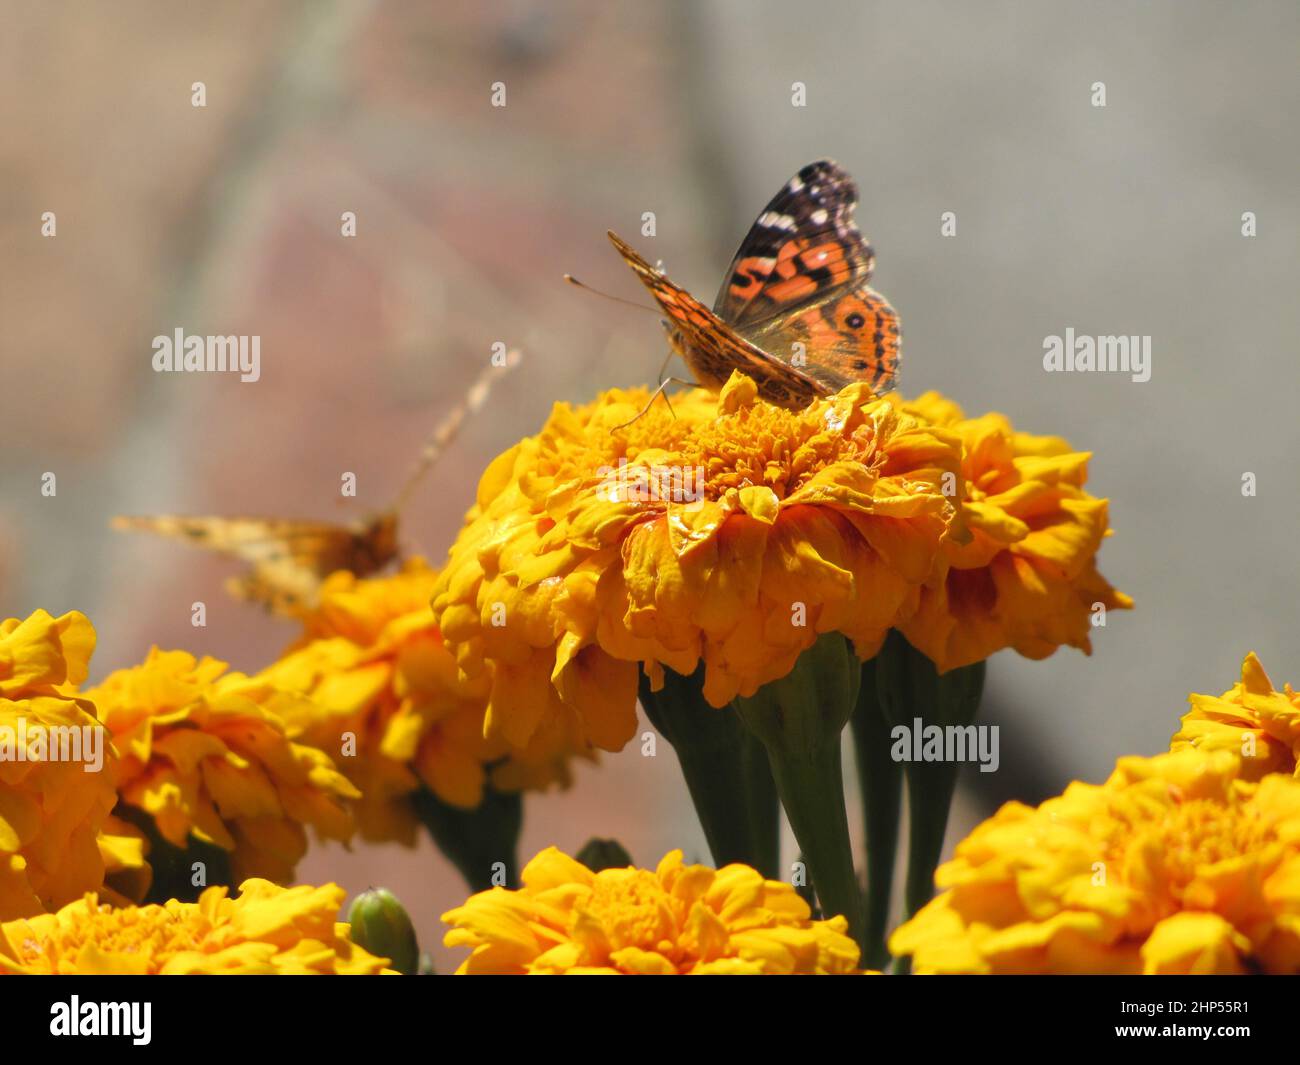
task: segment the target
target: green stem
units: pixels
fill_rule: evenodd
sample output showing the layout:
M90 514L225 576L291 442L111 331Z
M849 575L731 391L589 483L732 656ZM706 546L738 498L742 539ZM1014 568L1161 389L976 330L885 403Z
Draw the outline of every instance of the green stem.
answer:
M864 966L881 970L889 958L886 944L902 804L902 766L890 756L890 729L877 696L876 665L874 659L863 664L858 698L851 724L863 809L867 878Z
M689 678L665 669L663 687L657 692L651 691L648 678L641 676L640 699L649 720L675 751L714 862L718 867L735 862L750 865L771 879L779 876L779 814L776 790L762 745L743 728L733 708L714 708L703 698L702 689L704 666Z
M781 805L778 791L767 752L760 740L741 724L733 708L729 707L725 711L737 724L741 736L743 769L747 785L747 807L750 823L750 831L755 847L755 868L768 878L777 879L781 877L780 846L780 817Z
M889 729L904 728L899 744L899 758L904 762L908 788L909 828L908 868L905 898L908 916L913 915L933 897L933 875L940 858L960 764L938 760L916 760L914 756L930 730L969 726L978 712L987 667L984 661L939 674L931 660L910 645L900 633L892 631L877 657L877 697Z
M237 888L232 871L230 854L217 846L190 837L185 848L178 848L161 836L151 816L138 808L119 802L114 809L114 815L142 830L148 842L148 859L152 874L150 886L141 904L162 904L171 899L195 903L207 886L222 885Z
M423 788L411 796L414 810L439 849L457 868L472 891L479 892L498 885L513 888L518 886L518 867L517 850L523 815L521 794L496 791L489 784L479 807L467 810L444 803L431 791Z
M861 895L853 863L842 781L840 745L838 737L834 742L808 752L783 751L774 745L767 747L772 774L789 822L810 872L823 913L827 916L842 915L848 919L850 934L861 946L864 932Z
M824 633L798 659L790 673L759 688L752 696L735 698L732 703L741 721L766 747L775 785L825 914L845 916L854 939L863 946L863 918L861 894L854 869L845 805L841 760L841 736L853 713L862 670L846 639L837 632Z
M910 811L908 856L905 901L908 917L912 916L932 899L934 892L934 873L941 857L951 805L958 777L958 766L944 763L912 763L906 769Z

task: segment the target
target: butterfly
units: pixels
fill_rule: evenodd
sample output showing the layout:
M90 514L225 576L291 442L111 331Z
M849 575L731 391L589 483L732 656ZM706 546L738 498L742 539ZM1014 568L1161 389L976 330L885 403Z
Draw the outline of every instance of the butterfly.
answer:
M288 519L240 517L115 517L110 524L114 529L147 532L178 540L250 563L250 571L227 582L227 588L235 597L254 602L279 615L294 616L315 605L322 580L336 570L346 570L362 577L377 574L399 558L398 515L417 483L445 450L468 417L483 407L495 381L519 363L519 352L511 350L500 364L494 363L484 370L461 402L438 425L426 441L408 478L392 503L382 511L354 524Z
M742 242L728 270L712 311L650 264L611 230L608 238L665 312L670 345L685 361L698 383L716 392L737 369L754 379L762 399L795 410L854 381L866 381L877 395L893 388L899 363L900 331L898 315L884 298L867 285L874 267L874 251L851 219L859 197L852 177L833 160L822 160L805 165L764 208Z

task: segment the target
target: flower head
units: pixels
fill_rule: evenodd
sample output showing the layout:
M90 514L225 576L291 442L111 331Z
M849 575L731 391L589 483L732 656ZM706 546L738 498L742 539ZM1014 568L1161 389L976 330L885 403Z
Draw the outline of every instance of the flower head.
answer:
M207 657L200 660L187 652L152 649L143 664L111 673L100 686L88 692L121 753L120 802L148 814L163 839L184 850L190 836L230 852L236 880L255 874L287 882L306 849L305 825L311 825L326 838L347 839L354 828L347 802L360 794L321 750L291 741L286 732L285 717L298 711L304 696L284 690L264 677L226 672L226 663Z
M1007 646L1030 658L1042 659L1064 644L1091 653L1090 630L1104 611L1132 607L1132 599L1111 587L1096 569L1095 556L1109 531L1107 502L1085 492L1089 454L1073 451L1065 440L1016 432L1004 416L994 413L966 420L960 407L932 392L904 405L905 410L928 423L954 430L962 440L962 521L971 534L966 543L950 537L944 544L941 563L922 594L919 609L900 626L909 641L928 656L942 672L985 659Z
M1240 682L1218 697L1192 693L1189 698L1191 709L1182 719L1180 731L1171 738L1171 750L1191 746L1209 750L1228 750L1242 756L1242 774L1248 779L1258 779L1268 773L1279 772L1300 776L1300 695L1288 683L1282 691L1275 691L1257 656L1251 651L1243 661Z
M335 920L346 893L335 884L284 888L264 880L250 879L241 884L238 898L227 898L227 887L208 887L195 904L171 900L162 905L115 907L102 904L93 893L50 914L0 924L0 973L107 975L260 974L330 974L367 975L387 972L384 959L374 957L350 941L349 926Z
M669 853L654 871L632 868L592 871L552 846L536 856L523 870L521 890L492 889L473 896L463 905L442 916L454 928L445 935L446 946L472 948L458 974L588 973L660 975L691 974L839 974L855 972L859 950L846 933L846 920L811 921L809 908L789 884L767 880L746 865L729 865L718 871L699 865L685 866L680 850Z
M434 612L467 675L491 677L486 734L520 748L553 731L574 727L593 745L616 751L633 735L639 662L656 682L664 665L686 676L705 664L704 695L716 707L786 674L822 632L844 632L862 658L872 655L900 616L911 611L956 513L943 491L944 474L956 478L960 448L954 434L927 426L858 385L794 412L760 401L753 382L737 373L717 396L699 389L674 397L671 412L657 404L627 425L646 405L647 392L610 390L582 408L558 403L544 428L495 460L481 479L478 496L435 591Z
M40 609L24 620L9 619L0 624L0 920L29 915L62 905L102 886L106 871L101 836L115 802L116 754L98 720L92 703L71 693L71 687L85 679L95 642L95 631L85 616L73 611L56 619ZM124 853L118 857L127 864L131 855Z
M342 571L329 576L322 586L318 606L303 616L304 634L264 675L278 684L312 696L294 705L286 718L294 737L327 751L342 750L339 764L364 795L358 806L358 823L365 838L414 840L415 819L404 797L424 784L444 802L466 809L479 806L488 779L501 789L543 788L552 782L569 783L567 749L534 750L532 758L511 757L505 744L482 735L488 685L486 676L470 678L460 672L433 619L429 602L437 575L422 559L411 559L396 575L363 579ZM355 750L348 750L344 737L355 739Z
M1300 972L1300 781L1278 773L1254 783L1243 779L1241 761L1234 753L1189 749L1150 758L1124 757L1103 786L1075 783L1037 808L1010 802L958 845L954 858L936 871L936 885L945 890L892 935L890 950L912 956L915 971L949 973L1167 973Z

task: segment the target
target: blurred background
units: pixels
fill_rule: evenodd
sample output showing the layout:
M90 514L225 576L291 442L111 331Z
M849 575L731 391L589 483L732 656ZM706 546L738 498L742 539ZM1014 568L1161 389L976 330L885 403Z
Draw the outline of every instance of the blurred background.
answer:
M943 390L973 414L999 409L1026 431L1059 434L1094 454L1089 489L1110 499L1114 536L1100 553L1101 570L1139 604L1097 633L1091 660L1069 649L1036 664L1003 652L991 662L983 722L1002 725L1001 771L967 775L949 844L1006 797L1037 801L1074 778L1103 779L1118 754L1162 751L1191 692L1230 687L1246 650L1257 650L1276 683L1300 679L1300 458L1297 212L1300 10L1295 3L781 3L770 0L643 4L591 0L31 3L1 0L0 22L0 617L82 609L100 632L92 679L141 659L153 642L214 655L248 671L271 662L297 629L225 598L220 585L238 567L171 543L109 532L113 513L260 514L345 521L388 503L428 429L462 394L498 340L522 349L526 361L428 478L403 521L408 550L442 560L487 460L542 423L555 400L587 401L602 387L650 383L663 357L655 321L563 285L562 271L634 300L644 294L603 238L614 227L708 303L743 232L772 194L806 161L831 155L856 175L863 197L856 217L878 251L876 283L903 317L903 391ZM671 753L645 759L635 747L580 770L572 791L528 799L523 853L615 835L646 865L674 846L708 857ZM454 871L424 843L419 849L315 847L298 871L302 881L337 880L352 892L383 882L405 899L441 971L450 968L436 917L466 894ZM151 338L176 330L262 336L262 380L151 371ZM1043 338L1065 332L1152 336L1152 379L1042 372ZM358 499L339 501L340 472L358 474ZM193 601L208 603L207 628L190 627ZM340 237L341 212L357 213L357 237ZM657 236L637 237L644 211L656 212ZM57 214L57 238L40 235L45 211ZM507 106L490 106L492 83L505 82ZM193 82L206 83L207 107L191 106ZM1258 236L1241 236L1244 211L1256 213ZM944 211L956 213L956 236L939 234ZM57 474L57 496L41 496L44 472ZM806 107L791 106L793 82L806 84ZM1244 472L1257 475L1258 495L1242 497ZM1096 81L1106 84L1106 107L1090 103Z

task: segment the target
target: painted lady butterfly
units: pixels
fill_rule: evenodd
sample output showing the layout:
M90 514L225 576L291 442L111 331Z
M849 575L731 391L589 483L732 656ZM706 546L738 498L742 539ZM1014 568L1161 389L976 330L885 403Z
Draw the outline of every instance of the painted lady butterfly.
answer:
M348 570L360 577L376 574L400 557L397 516L424 473L437 461L469 415L483 407L494 381L519 363L519 352L510 351L502 365L492 364L481 374L464 399L441 421L427 440L410 475L390 506L361 522L348 525L290 519L156 516L152 517L115 517L110 524L118 530L145 531L201 547L251 564L250 572L227 581L228 590L236 597L258 603L274 613L291 616L314 604L322 580L335 570Z
M731 264L712 312L655 268L611 231L607 236L666 313L670 344L689 366L699 384L717 391L737 368L756 380L761 397L783 407L797 409L854 381L866 381L878 395L893 388L899 361L900 331L898 317L885 299L868 286L875 254L850 217L858 199L855 182L836 162L824 160L805 165L766 206L744 239Z

